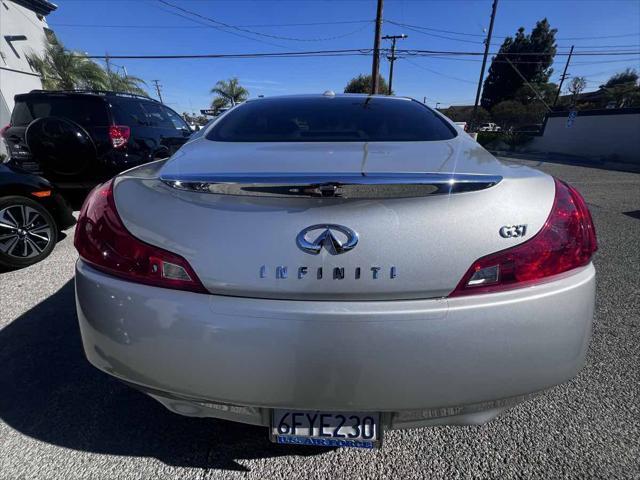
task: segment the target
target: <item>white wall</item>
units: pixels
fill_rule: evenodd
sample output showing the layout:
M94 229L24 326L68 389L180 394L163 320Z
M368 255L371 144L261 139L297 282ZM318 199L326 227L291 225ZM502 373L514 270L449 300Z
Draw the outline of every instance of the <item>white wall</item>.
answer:
M41 55L45 49L46 39L44 28L47 28L46 18L39 19L35 12L8 0L0 0L0 96L0 129L9 123L11 111L14 105L14 95L42 88L40 79L31 69L26 59L27 54L34 53ZM10 43L6 40L6 36L25 36L27 40L16 40ZM0 153L4 153L4 142L0 142Z
M570 126L567 126L567 116L555 117L548 118L543 135L539 137L534 137L533 141L524 147L525 151L563 154L583 157L587 159L627 162L640 164L640 113L636 108L633 113L619 114L607 113L595 115L578 115Z

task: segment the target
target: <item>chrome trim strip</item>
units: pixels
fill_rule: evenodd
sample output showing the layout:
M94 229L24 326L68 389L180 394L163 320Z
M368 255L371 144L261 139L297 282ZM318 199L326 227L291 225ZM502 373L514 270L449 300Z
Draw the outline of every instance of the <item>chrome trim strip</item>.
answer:
M499 183L504 177L496 175L455 173L369 173L365 174L353 173L255 173L249 174L229 173L225 174L199 175L201 174L163 175L159 179L170 187L180 190L196 192L232 195L292 196L307 197L375 198L381 196L370 186L386 186L400 187L383 189L386 197L420 196L435 194L468 192L489 188Z

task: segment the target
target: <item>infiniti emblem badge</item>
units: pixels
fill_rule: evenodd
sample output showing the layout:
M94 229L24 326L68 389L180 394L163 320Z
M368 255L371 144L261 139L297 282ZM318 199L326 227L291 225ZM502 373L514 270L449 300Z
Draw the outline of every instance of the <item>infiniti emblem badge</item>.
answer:
M357 233L353 230L344 226L335 224L315 224L304 229L297 235L296 242L298 247L307 253L315 255L319 254L323 247L332 255L338 255L350 251L357 245L359 237Z

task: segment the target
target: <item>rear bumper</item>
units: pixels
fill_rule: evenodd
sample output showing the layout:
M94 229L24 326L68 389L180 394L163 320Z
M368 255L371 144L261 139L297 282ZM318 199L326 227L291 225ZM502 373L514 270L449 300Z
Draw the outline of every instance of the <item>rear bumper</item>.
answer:
M491 418L525 396L573 378L583 364L590 337L595 295L595 272L592 264L546 284L505 293L448 299L366 302L283 301L196 294L133 284L96 271L80 260L76 272L76 294L78 315L86 356L96 367L144 390L178 413L197 416L209 416L266 425L271 407L336 411L382 411L386 426L399 427L432 424L478 423Z

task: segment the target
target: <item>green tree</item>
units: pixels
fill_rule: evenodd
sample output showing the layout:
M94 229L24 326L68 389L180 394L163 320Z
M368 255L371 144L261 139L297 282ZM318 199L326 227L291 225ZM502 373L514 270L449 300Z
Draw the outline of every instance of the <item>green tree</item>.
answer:
M571 96L571 105L576 106L577 102L579 96L586 87L587 83L585 78L580 76L572 78L567 89Z
M140 85L146 83L141 79L134 76L124 75L108 70L104 70L101 66L89 59L84 54L68 50L54 35L48 35L44 53L41 57L33 54L27 56L29 62L32 67L41 77L42 84L44 89L59 90L88 89L104 90L147 95Z
M600 88L610 88L619 85L623 85L631 83L634 84L638 83L639 75L635 69L627 68L626 70L613 75L608 80L605 84L600 86Z
M351 79L346 86L343 93L358 93L369 94L371 91L371 85L372 75L367 75L362 74ZM389 90L388 84L382 75L379 75L379 92L386 94ZM393 95L393 92L390 93Z
M497 55L493 57L489 72L484 84L481 103L484 108L491 110L493 106L505 100L514 99L517 91L521 88L524 83L523 76L527 82L539 84L547 83L553 71L551 67L556 51L555 35L557 30L551 28L546 18L537 22L531 33L527 35L524 28L520 27L514 37L506 37ZM515 71L514 67L518 69L522 77ZM507 59L514 65L512 66Z
M607 98L610 102L614 102L616 107L620 108L625 107L640 106L640 84L638 83L639 75L635 69L628 68L624 71L616 74L609 78L607 82L599 87L605 92Z
M526 107L520 102L513 100L505 100L495 105L491 111L492 118L503 130L507 131L519 125L526 113Z
M148 93L140 85L147 85L141 78L129 75L122 75L115 71L105 71L105 89L118 92L122 92L148 96Z
M491 115L494 122L501 126L502 129L507 132L515 128L526 125L541 123L547 111L545 106L540 102L527 105L515 100L506 100L495 105L491 111Z
M558 87L555 83L541 82L532 82L534 83L524 84L514 93L513 99L527 105L535 104L543 102L550 106L553 103Z
M31 66L41 77L43 88L48 89L104 89L106 84L106 73L98 64L87 58L85 54L67 50L61 42L54 36L50 36L42 56L34 54L28 55L27 58Z
M230 105L230 101L225 97L219 96L214 98L211 104L211 108L215 111L216 115L220 109L229 107Z
M219 80L211 90L211 93L216 95L212 102L212 108L217 109L237 104L246 100L249 95L249 91L245 88L241 86L237 77L234 77L227 80Z
M466 106L462 107L450 107L440 112L455 122L466 122L470 123L473 115L473 106ZM476 123L479 125L491 121L491 117L488 111L479 106L476 115Z

